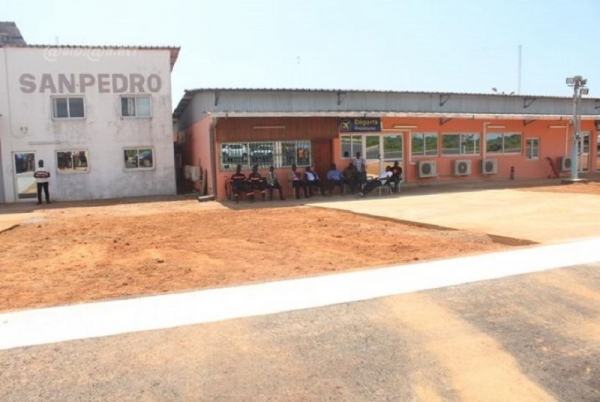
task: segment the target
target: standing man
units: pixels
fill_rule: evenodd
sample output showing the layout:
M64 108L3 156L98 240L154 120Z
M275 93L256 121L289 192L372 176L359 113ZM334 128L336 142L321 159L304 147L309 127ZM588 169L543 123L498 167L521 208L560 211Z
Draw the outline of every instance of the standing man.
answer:
M359 190L362 189L363 184L366 183L367 179L366 168L366 163L365 159L361 157L361 153L357 151L356 156L356 157L353 161L353 163L357 171L358 172L357 177L358 186Z
M37 195L38 201L37 205L42 205L42 190L44 191L45 199L47 204L50 204L49 195L49 183L50 173L44 166L44 161L40 159L38 163L38 167L34 173L34 177L37 183Z

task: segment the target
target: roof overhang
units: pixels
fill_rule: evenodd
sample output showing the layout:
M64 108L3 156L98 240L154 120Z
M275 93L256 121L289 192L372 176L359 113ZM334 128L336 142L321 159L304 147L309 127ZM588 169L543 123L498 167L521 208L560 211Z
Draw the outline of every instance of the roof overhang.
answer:
M334 117L338 118L351 117L397 117L420 118L436 118L451 119L449 118L476 120L549 120L554 121L559 120L570 121L573 115L547 115L525 114L521 115L513 114L487 114L443 113L403 112L343 112L335 111L325 112L312 112L308 113L300 112L208 112L205 114L214 117L236 118L249 117ZM582 115L580 120L600 120L600 115Z

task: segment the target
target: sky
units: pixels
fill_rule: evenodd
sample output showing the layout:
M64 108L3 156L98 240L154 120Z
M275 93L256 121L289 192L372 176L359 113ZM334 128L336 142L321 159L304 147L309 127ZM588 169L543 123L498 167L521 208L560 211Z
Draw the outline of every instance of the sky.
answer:
M564 83L567 76L582 75L587 78L591 97L600 97L600 45L597 34L600 27L600 1L594 0L243 0L86 0L0 0L0 21L16 21L27 43L33 44L112 45L181 46L180 56L172 73L173 105L177 104L186 89L205 88L275 88L358 89L492 93L492 87L504 93L519 92L519 71L521 75L521 94L570 96L573 90ZM522 47L522 66L519 70L519 46Z

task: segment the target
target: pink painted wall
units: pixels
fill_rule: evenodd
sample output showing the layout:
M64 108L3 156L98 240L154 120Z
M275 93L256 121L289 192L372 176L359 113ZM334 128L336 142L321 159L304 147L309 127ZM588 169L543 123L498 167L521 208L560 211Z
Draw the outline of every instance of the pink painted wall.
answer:
M191 125L185 131L185 151L183 155L183 165L192 165L200 168L203 176L207 170L208 183L207 194L214 194L214 187L211 179L213 170L210 161L210 126L212 122L212 118L208 116ZM196 180L193 187L199 190L202 182Z

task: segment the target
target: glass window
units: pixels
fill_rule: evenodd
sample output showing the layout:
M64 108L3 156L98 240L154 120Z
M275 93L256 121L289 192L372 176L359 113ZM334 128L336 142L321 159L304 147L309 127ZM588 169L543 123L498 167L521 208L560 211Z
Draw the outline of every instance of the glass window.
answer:
M366 155L363 156L367 159L372 160L380 159L381 155L380 148L380 135L365 135Z
M442 155L478 155L480 152L480 135L477 133L451 133L442 135Z
M527 139L526 140L526 158L529 159L539 159L539 139L537 138L529 138Z
M83 98L79 97L71 97L67 98L53 98L53 118L58 119L81 118L85 118L84 107L84 103Z
M522 133L488 133L486 141L486 153L522 153Z
M150 97L138 96L140 97L121 97L121 117L151 117L151 106Z
M57 165L59 173L84 173L89 172L89 158L88 151L82 150L64 150L62 151L57 151L56 155L57 157Z
M341 144L341 148L342 158L353 158L359 151L363 157L364 155L362 149L362 141L363 135L340 135Z
M413 156L434 156L438 155L438 133L412 133L412 147L411 151Z
M243 170L250 170L252 166L258 165L259 169L265 169L272 165L276 168L286 167L290 167L294 164L298 166L308 166L312 163L311 156L311 143L307 140L301 140L297 141L280 141L237 143L225 143L220 145L221 153L221 170L226 171L233 171L239 163Z
M401 161L403 154L403 146L402 135L384 135L383 140L383 147L384 161Z
M154 160L153 149L149 148L130 148L124 150L125 166L126 169L150 169L154 167Z

